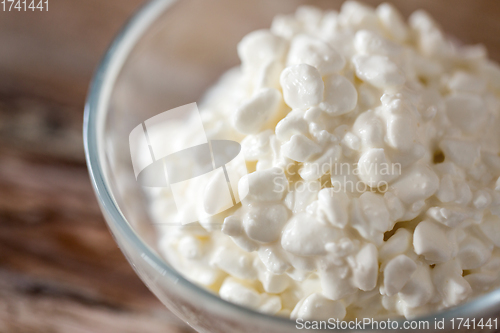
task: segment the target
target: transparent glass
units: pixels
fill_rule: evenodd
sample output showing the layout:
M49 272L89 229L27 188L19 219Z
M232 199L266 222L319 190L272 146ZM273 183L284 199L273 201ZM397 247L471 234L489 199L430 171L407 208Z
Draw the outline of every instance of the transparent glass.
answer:
M200 332L289 332L295 330L295 322L287 319L265 315L224 301L217 296L185 279L157 254L153 227L147 213L145 200L133 173L128 144L129 133L138 124L154 115L181 105L199 101L205 91L224 71L238 63L236 44L247 32L269 26L273 16L279 13L291 13L299 4L306 3L326 8L330 5L328 1L257 0L247 1L221 0L157 0L147 4L133 17L113 42L94 77L85 109L84 140L90 176L103 213L110 229L121 249L140 277L153 293L174 313ZM453 317L496 317L500 309L500 289L457 308L435 315L448 321ZM434 323L434 316L422 318Z

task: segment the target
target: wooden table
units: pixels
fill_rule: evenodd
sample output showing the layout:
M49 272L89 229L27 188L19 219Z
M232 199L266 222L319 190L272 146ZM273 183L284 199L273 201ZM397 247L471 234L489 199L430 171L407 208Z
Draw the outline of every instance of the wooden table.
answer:
M136 276L113 241L105 225L92 190L85 165L81 134L83 105L92 72L113 36L131 13L141 5L142 0L50 0L49 12L8 13L0 12L0 332L189 332L187 328L161 305ZM469 43L485 43L494 59L500 60L500 0L428 0L424 1L396 1L406 16L417 7L424 7L441 20L446 31ZM332 1L332 6L338 8L340 1Z
M85 164L82 139L83 107L88 85L94 70L110 41L127 19L144 1L140 0L50 0L49 12L21 13L0 13L0 332L185 332L190 331L154 297L135 274L117 247L104 222L92 190Z

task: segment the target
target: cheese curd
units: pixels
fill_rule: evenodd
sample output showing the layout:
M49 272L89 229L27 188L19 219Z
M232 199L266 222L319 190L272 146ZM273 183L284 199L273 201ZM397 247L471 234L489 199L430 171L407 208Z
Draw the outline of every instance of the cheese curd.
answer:
M482 47L457 45L447 38L433 19L423 11L414 12L407 23L391 4L383 4L374 8L349 0L338 12L301 6L294 15L277 15L270 29L251 32L237 46L242 65L230 70L207 95L200 109L209 140L223 135L241 143L248 171L239 181L240 204L222 213L185 226L162 226L161 222L172 220L172 197L164 190L151 192L151 212L158 225L160 250L170 263L189 279L219 294L223 299L273 315L309 319L403 316L409 318L454 306L500 286L500 66L488 59ZM209 212L214 193L204 201Z

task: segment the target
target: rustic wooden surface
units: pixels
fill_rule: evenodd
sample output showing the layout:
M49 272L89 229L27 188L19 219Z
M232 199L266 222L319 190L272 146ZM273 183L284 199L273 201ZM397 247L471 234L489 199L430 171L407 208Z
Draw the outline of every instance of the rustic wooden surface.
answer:
M50 0L48 13L0 13L0 332L186 332L190 331L154 297L135 274L120 252L105 225L90 184L84 160L82 133L83 106L88 85L94 69L110 41L129 16L144 1L136 0Z
M162 306L136 276L116 246L105 225L93 194L85 166L81 134L83 106L88 84L94 69L111 39L128 17L143 1L139 0L50 0L49 13L0 13L0 332L186 332L190 331ZM440 20L445 30L468 43L485 43L494 59L500 60L500 0L428 0L424 1L395 1L405 15L419 7L424 7ZM338 7L340 1L332 1L333 7Z

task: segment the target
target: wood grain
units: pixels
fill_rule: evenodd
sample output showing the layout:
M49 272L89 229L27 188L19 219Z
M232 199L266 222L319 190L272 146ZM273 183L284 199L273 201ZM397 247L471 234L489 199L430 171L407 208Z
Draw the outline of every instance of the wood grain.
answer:
M110 41L127 19L144 1L140 0L50 0L50 12L34 13L0 12L0 332L186 332L191 331L169 312L147 289L135 274L115 244L104 223L91 187L85 165L81 132L84 101L91 76ZM404 1L392 1L406 15L423 6L440 21L445 31L468 43L485 43L493 59L500 60L500 0L440 0ZM339 8L341 1L325 1L322 5Z
M87 1L51 0L49 13L0 13L0 332L186 332L191 331L153 296L136 275L114 242L104 222L91 187L84 159L82 132L83 106L88 85L95 67L110 41L129 16L143 1L125 0Z

